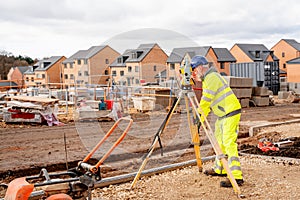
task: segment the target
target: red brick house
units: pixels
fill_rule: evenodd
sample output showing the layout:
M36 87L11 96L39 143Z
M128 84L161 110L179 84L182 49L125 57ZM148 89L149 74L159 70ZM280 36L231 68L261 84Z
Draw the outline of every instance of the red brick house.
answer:
M141 44L138 48L134 49L128 49L121 55L110 65L112 77L113 81L117 84L130 86L135 85L140 85L145 83L158 82L157 74L162 73L166 70L166 63L168 56L160 47L158 44L150 43L152 44Z

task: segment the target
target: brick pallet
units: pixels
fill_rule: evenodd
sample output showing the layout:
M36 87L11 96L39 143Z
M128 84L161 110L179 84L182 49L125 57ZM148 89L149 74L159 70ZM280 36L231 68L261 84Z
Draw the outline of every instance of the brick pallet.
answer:
M228 83L232 90L239 100L242 108L246 108L249 107L249 104L252 92L252 82L253 82L252 78L238 77L224 77L228 82Z
M253 87L252 91L252 95L251 99L255 105L256 106L268 106L269 104L269 95L268 88L264 87Z

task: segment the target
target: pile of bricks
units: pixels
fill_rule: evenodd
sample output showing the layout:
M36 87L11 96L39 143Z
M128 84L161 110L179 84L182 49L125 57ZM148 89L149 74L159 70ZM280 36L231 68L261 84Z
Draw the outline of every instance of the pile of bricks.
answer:
M249 103L251 98L252 90L252 86L253 80L252 78L236 77L226 76L228 77L224 77L228 82L229 85L239 100L241 104L242 108L244 108L249 107Z
M267 87L253 87L252 92L252 96L251 98L253 102L255 105L256 106L268 106L269 104L269 92Z

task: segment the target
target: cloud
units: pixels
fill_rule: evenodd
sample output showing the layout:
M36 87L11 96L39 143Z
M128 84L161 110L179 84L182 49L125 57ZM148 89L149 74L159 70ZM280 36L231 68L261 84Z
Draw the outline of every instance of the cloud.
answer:
M86 49L94 45L99 45L120 35L134 34L137 40L143 34L147 37L152 36L165 41L170 38L165 36L162 30L181 34L200 45L209 45L230 48L234 43L242 41L246 43L255 42L274 44L283 38L299 39L300 31L298 0L257 0L247 1L233 0L229 1L217 0L205 1L191 0L187 1L177 0L154 0L150 1L126 0L48 0L11 0L1 2L0 13L0 24L1 28L0 37L0 48L16 54L26 55L34 57L43 57L60 54L69 56L81 49ZM151 33L155 29L160 29L159 34Z
M190 38L184 35L174 31L170 30L154 28L143 28L121 33L109 39L103 43L109 45L116 50L122 53L127 49L135 49L141 44L156 43L169 55L174 48L179 47L191 47L198 46L197 42L194 41Z

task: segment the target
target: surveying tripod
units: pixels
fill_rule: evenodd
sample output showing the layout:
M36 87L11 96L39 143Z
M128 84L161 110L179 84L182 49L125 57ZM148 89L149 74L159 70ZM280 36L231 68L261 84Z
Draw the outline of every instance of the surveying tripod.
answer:
M165 119L158 130L150 147L147 154L144 157L144 159L131 185L131 189L134 187L151 155L158 143L159 143L162 151L162 146L160 136L163 132L177 107L182 98L184 98L190 132L192 141L194 148L196 158L196 162L200 172L202 172L202 163L200 151L200 138L198 132L198 125L194 122L192 123L190 110L189 105L191 105L193 117L194 121L199 121L211 144L216 154L216 158L221 161L229 179L233 187L235 193L240 197L245 197L241 193L240 189L229 167L228 162L220 147L209 123L205 116L203 111L200 107L198 101L192 88L191 80L191 73L192 71L189 63L187 59L185 59L185 64L180 67L180 73L182 74L181 85L181 89L178 96L175 100ZM202 120L200 119L203 115Z

